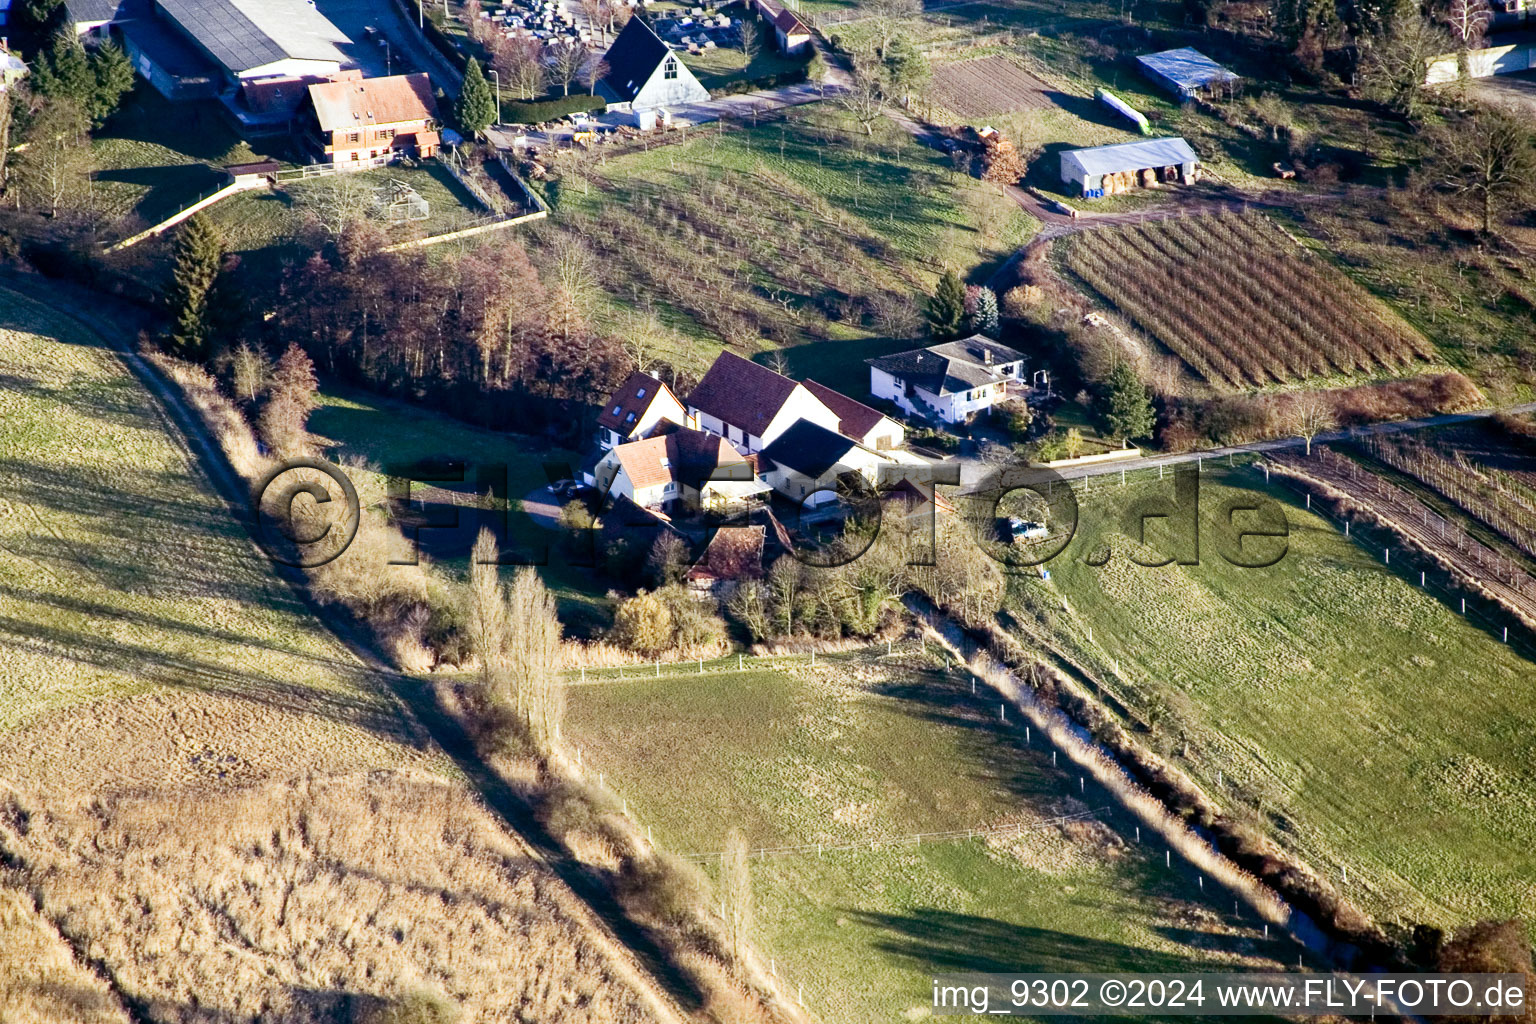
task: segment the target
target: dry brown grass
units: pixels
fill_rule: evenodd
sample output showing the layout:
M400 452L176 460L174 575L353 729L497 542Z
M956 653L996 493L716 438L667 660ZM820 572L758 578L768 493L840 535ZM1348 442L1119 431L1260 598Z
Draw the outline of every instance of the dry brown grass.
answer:
M19 862L18 881L43 893L43 913L77 947L109 966L120 988L156 1020L171 1022L344 1021L350 999L390 996L418 989L439 989L463 1007L465 1021L619 1024L653 1019L630 976L585 921L585 910L459 785L422 773L382 772L261 784L213 796L198 787L104 797L26 794L0 799L0 845Z
M46 921L37 914L30 896L18 890L0 887L0 1020L10 1024L126 1024L128 1019L104 980L76 964L70 947Z
M167 1022L344 1021L355 1003L417 990L439 990L464 1007L466 1021L624 1022L670 1018L647 980L577 899L479 804L462 782L431 774L445 766L380 681L355 660L281 580L161 421L147 395L102 341L39 302L0 292L0 525L0 902L0 1022L121 1021L124 1000L148 1019ZM238 466L255 470L244 422L228 418L205 377L188 370L182 384L206 390L198 407Z

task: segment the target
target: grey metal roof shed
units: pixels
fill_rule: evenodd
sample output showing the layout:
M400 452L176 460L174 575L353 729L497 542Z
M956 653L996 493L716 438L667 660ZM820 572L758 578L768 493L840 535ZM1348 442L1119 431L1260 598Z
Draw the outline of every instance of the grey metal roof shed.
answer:
M1240 77L1202 53L1190 47L1184 47L1141 56L1137 59L1144 72L1155 81L1181 97L1191 97L1203 90L1228 87L1240 81Z

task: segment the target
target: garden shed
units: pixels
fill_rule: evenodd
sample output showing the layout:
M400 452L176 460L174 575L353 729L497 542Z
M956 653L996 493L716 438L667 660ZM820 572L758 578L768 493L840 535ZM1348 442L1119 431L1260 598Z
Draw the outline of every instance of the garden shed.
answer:
M1063 184L1077 187L1082 197L1095 198L1161 183L1190 184L1199 179L1199 158L1186 141L1177 136L1067 151L1061 153L1060 172Z
M1190 46L1140 56L1136 58L1144 73L1154 81L1183 99L1190 99L1196 96L1223 93L1230 96L1241 80L1238 75Z

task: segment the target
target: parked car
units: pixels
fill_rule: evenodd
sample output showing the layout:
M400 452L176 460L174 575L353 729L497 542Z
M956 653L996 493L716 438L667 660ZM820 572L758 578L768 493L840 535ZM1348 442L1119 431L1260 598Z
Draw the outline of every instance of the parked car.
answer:
M1010 517L1008 522L1010 534L1014 540L1026 539L1024 540L1042 539L1048 536L1049 532L1045 525L1034 521L1026 520L1016 517Z

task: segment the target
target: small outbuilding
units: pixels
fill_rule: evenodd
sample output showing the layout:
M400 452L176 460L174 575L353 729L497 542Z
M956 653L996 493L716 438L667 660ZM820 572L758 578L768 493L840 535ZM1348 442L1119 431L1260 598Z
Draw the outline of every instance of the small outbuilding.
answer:
M1195 49L1184 47L1141 56L1137 60L1144 73L1155 82L1184 100L1203 95L1224 94L1230 96L1236 89L1241 80L1238 75Z
M1095 198L1161 183L1193 184L1199 178L1199 158L1183 138L1168 137L1120 144L1065 151L1060 156L1060 173L1063 183L1077 188L1079 194L1086 198Z

